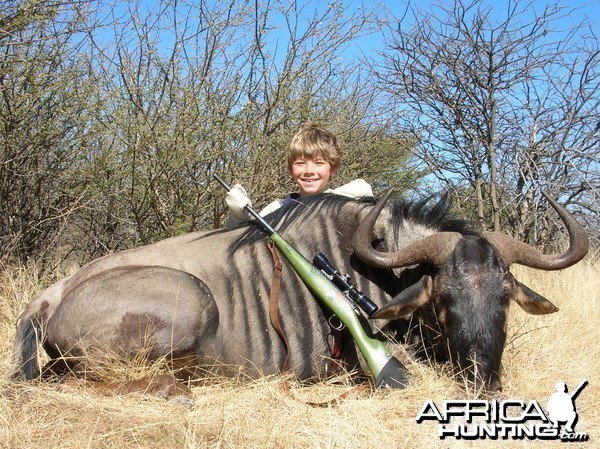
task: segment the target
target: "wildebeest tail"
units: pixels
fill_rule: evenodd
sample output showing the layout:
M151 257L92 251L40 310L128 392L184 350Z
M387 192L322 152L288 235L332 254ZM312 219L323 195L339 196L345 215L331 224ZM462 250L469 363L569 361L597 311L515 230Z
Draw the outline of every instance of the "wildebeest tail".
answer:
M15 341L15 355L14 359L15 365L15 372L11 375L12 379L17 380L25 379L30 380L38 377L40 373L38 353L42 337L42 327L38 318L34 314L20 322L17 328L17 333Z

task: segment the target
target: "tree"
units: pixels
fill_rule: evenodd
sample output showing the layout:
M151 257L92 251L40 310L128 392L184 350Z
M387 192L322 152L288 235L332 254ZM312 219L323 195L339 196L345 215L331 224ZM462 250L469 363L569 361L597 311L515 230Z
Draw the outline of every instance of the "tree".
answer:
M63 15L67 3L34 0L21 2L1 2L0 25L0 211L0 254L4 259L12 257L24 263L33 256L41 258L48 255L58 244L59 235L67 220L81 204L76 180L69 177L69 173L78 163L77 145L84 128L86 97L85 73L73 55L76 44L73 39L79 24L77 17Z
M574 11L557 3L548 5L538 15L533 2L518 0L510 3L503 19L481 0L466 2L457 0L453 3L436 6L429 12L411 9L388 34L387 48L380 56L382 62L374 65L379 84L402 113L403 129L415 138L418 156L439 180L456 195L473 194L477 220L495 230L510 226L509 231L533 243L541 236L531 231L539 220L533 206L539 199L539 189L546 189L586 218L594 217L598 186L598 41L585 19L568 33L557 29L558 23ZM412 14L413 25L405 25Z
M368 171L351 162L341 173L340 180L361 175L373 181L383 172L391 175L390 166L399 167L408 159L408 143L393 127L393 122L375 111L375 97L364 93L364 80L356 63L347 63L339 55L355 37L370 31L370 16L363 13L351 13L339 3L327 3L314 10L306 4L273 1L262 4L232 0L209 6L202 2L159 2L145 10L132 4L126 14L118 10L108 25L115 39L106 40L106 29L93 35L95 50L90 69L95 71L105 104L99 119L115 136L104 135L105 141L97 151L110 151L121 162L111 173L113 181L102 184L111 191L117 185L121 186L118 195L98 192L98 198L111 198L121 204L119 214L125 225L133 223L137 229L136 236L143 244L180 231L221 226L226 213L222 190L211 177L216 171L230 181L244 184L258 208L293 189L284 168L284 150L303 121L317 120L339 135L349 162L370 156ZM115 226L109 226L111 233L96 229L92 234L105 236L107 248L114 249ZM404 177L406 185L415 178Z
M211 175L217 172L231 182L245 184L257 209L294 189L284 167L284 150L301 124L309 119L319 121L338 135L344 151L344 167L336 177L338 183L361 176L380 190L390 185L412 186L422 173L416 169L405 175L401 168L411 163L410 142L398 129L393 118L385 114L366 71L355 61L341 57L344 51L356 38L375 31L373 15L343 6L343 2L302 3L271 0L262 3L239 0L220 2L191 1L125 2L116 1L78 2L31 0L7 3L0 17L0 159L0 236L3 256L16 256L19 260L75 257L81 263L101 255L188 231L221 226L227 213L222 190Z

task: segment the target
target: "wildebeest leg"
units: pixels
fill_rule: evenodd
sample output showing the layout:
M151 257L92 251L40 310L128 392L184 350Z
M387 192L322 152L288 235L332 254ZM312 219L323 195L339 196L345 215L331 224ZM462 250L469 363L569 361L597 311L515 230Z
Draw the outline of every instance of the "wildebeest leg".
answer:
M23 379L30 380L36 378L40 375L40 354L41 348L45 341L45 335L44 324L49 316L53 314L56 307L61 301L64 287L68 282L70 278L66 278L51 286L45 290L23 310L18 320L14 345L13 350L13 357L14 371L10 377L15 380Z
M192 390L184 383L179 381L172 376L167 374L152 376L146 376L139 379L124 381L115 381L105 382L86 379L81 379L74 377L67 377L60 382L61 386L90 388L100 394L107 396L117 395L146 394L157 396L167 400L172 403L189 407L194 405Z
M162 359L166 361L181 357L193 362L196 345L199 341L210 343L218 326L218 311L210 292L202 281L192 275L178 270L162 267L129 266L111 269L93 276L66 292L55 312L46 322L46 348L50 353L61 354L67 360L96 361L110 358L129 359L142 355L150 360Z
M155 376L148 376L135 380L120 382L95 382L91 383L92 387L96 390L104 394L117 394L121 395L135 393L137 392L154 394L160 397L167 398L178 396L191 396L192 392L190 388L183 383L178 381L172 376L165 374Z

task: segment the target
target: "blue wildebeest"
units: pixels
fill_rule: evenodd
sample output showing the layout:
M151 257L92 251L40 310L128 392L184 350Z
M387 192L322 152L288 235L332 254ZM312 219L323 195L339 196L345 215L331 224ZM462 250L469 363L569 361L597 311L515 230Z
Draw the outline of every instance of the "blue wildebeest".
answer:
M150 358L166 357L189 364L187 374L203 376L212 371L226 376L246 375L252 377L279 373L288 355L291 372L301 380L324 378L334 351L347 369L359 371L364 363L348 334L341 338L341 351L335 351L328 315L285 261L278 304L281 326L288 339L288 352L269 321L269 291L274 262L266 244L267 237L251 222L236 229L189 233L139 248L108 255L84 266L75 274L52 285L29 304L18 322L15 346L16 378L32 379L47 371L60 372L107 353L130 357L145 349ZM389 201L389 193L376 204L326 194L303 198L265 217L287 241L307 257L322 251L341 272L349 273L360 290L381 307L372 322L374 335L382 339L391 338L414 344L418 353L450 361L476 385L489 390L499 389L500 363L505 343L507 311L511 298L528 313L543 314L558 310L553 304L517 281L508 270L513 262L542 270L558 270L574 264L586 255L589 241L583 229L566 210L548 198L564 222L571 238L569 248L562 254L547 255L502 233L473 231L464 221L449 219L447 201L408 203ZM41 346L51 359L44 369L39 365Z

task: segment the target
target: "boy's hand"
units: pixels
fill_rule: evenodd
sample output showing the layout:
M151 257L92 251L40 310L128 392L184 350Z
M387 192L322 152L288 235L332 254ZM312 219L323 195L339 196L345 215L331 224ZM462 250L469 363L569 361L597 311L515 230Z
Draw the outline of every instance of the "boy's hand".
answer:
M241 220L247 220L249 216L244 208L248 205L252 205L250 200L247 196L245 189L239 184L235 184L230 190L227 194L226 198L226 202L230 210L231 215L233 215L236 219Z

